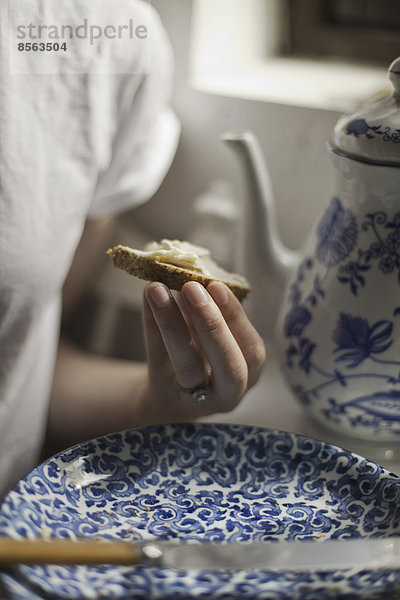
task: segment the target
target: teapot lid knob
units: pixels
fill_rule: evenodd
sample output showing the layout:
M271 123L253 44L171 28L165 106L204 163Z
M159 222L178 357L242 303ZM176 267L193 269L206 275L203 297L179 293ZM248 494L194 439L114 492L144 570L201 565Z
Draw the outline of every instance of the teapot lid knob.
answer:
M389 78L393 85L394 90L393 93L394 97L400 96L400 57L397 57L391 64L389 68L388 74Z

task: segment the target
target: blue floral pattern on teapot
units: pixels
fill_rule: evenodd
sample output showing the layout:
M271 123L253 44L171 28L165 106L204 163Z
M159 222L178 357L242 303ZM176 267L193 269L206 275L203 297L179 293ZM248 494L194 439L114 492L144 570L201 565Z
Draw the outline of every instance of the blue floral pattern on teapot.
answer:
M346 418L350 428L359 425L366 426L378 431L383 427L400 436L400 360L387 359L387 353L392 349L395 333L400 334L400 211L390 217L384 210L365 214L359 226L354 211L344 207L339 197L334 197L317 228L317 240L314 257L308 256L300 263L294 283L290 286L289 303L291 307L283 321L284 336L287 340L285 352L286 368L320 376L317 384L313 376L309 386L298 384L293 385L294 390L304 404L318 403L322 391L335 390L328 398L329 406L322 411L327 419L337 423ZM333 343L331 358L332 370L320 365L318 359L318 345L308 332L318 304L326 299L325 283L328 277L336 277L337 283L348 287L352 296L358 296L366 285L368 277L375 267L387 276L395 276L399 285L399 306L395 307L390 318L381 318L371 321L362 316L342 311L338 313L334 329L328 333ZM344 403L336 398L352 380L363 380L366 390L370 379L382 381L382 391L362 394ZM314 276L310 293L303 293L307 274L315 271L316 262L321 268ZM373 241L362 247L363 235L366 231L373 234ZM381 368L372 372L367 367L373 361Z
M386 142L400 143L400 128L393 130L388 126L383 127L382 125L369 125L365 119L356 119L347 124L346 133L349 135L353 135L357 137L364 135L369 139L373 139L379 135L382 136L382 140Z

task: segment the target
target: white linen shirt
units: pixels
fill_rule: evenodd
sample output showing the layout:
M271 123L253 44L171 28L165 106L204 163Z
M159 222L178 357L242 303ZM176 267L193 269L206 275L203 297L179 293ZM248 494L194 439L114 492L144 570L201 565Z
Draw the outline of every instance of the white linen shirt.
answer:
M147 74L14 74L9 66L10 33L8 27L8 2L0 1L0 22L2 26L0 64L0 497L37 464L43 439L59 331L61 291L86 219L123 211L146 200L156 191L174 156L179 135L179 125L169 105L172 67L171 48L157 14L148 4L137 0L121 0L118 5L123 18L139 22L145 13L151 24L151 66ZM139 73L137 64L131 67L128 61L141 61L140 55L118 55L120 46L104 39L113 61L126 61L125 73ZM64 10L66 19L79 9L80 0L64 2L53 2L59 22ZM95 11L109 11L110 21L115 15L115 2L92 2ZM43 8L41 0L24 0L24 5L39 11ZM34 60L33 54L25 53L27 61ZM47 1L46 18L50 18ZM70 59L77 60L76 52ZM103 21L109 17L102 14Z

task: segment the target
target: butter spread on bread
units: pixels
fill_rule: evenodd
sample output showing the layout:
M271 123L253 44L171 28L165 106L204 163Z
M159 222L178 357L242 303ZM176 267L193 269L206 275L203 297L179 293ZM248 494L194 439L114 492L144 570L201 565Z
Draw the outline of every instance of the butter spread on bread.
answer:
M159 281L167 285L170 289L179 290L185 282L194 280L206 286L213 280L223 281L235 294L242 301L250 291L249 283L244 277L235 273L231 273L219 266L212 258L208 249L198 246L186 241L162 239L161 242L149 242L142 251L122 245L115 246L107 251L114 261L114 265L139 278L151 281Z

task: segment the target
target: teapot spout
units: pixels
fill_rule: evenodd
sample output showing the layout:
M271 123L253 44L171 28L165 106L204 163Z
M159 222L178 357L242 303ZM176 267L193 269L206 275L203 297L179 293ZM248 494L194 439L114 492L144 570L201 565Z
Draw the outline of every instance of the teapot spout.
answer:
M248 227L247 236L255 242L256 262L261 265L263 270L281 287L287 280L289 274L298 262L299 258L297 253L285 247L280 239L276 225L275 210L272 189L269 174L265 163L260 145L255 135L249 131L226 133L222 135L222 140L236 152L242 162L247 179L249 199L248 211L253 214L251 219L247 213Z

